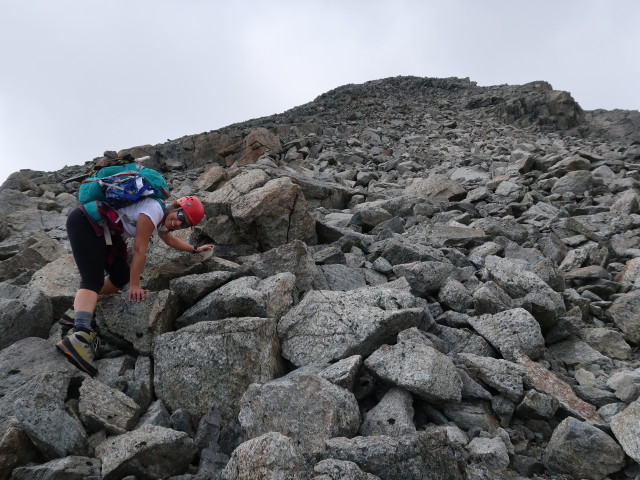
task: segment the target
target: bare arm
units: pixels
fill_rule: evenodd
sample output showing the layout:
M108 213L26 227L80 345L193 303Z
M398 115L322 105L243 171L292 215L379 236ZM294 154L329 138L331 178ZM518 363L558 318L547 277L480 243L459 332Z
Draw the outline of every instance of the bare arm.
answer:
M130 268L129 300L139 301L144 300L148 290L140 288L140 279L144 266L146 258L146 254L151 236L155 228L155 226L151 219L145 214L139 214L136 226L136 235L134 241L133 255Z
M198 247L196 247L182 240L175 236L169 231L160 231L159 235L162 241L169 246L179 251L197 253L213 249L216 246L209 244Z

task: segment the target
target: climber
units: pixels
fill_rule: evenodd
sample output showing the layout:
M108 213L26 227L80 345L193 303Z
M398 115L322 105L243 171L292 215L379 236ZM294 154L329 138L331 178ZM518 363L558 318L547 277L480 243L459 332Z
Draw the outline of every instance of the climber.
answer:
M80 287L76 294L73 307L64 314L60 321L62 325L71 328L67 336L56 344L56 348L79 368L92 376L97 375L97 369L93 363L98 338L93 323L93 319L99 295L109 295L117 292L129 283L128 300L138 302L143 301L149 291L141 287L140 280L150 240L154 232L169 246L180 251L198 253L213 249L215 245L194 246L174 236L172 232L197 225L204 216L204 207L198 199L192 196L185 196L174 202L163 211L163 206L155 199L149 197L117 210L105 205L100 207L108 225L108 230L96 224L82 204L69 214L66 225L73 255L81 277ZM130 266L127 260L127 249L124 242L125 238L134 238L133 254ZM104 277L105 269L108 275Z

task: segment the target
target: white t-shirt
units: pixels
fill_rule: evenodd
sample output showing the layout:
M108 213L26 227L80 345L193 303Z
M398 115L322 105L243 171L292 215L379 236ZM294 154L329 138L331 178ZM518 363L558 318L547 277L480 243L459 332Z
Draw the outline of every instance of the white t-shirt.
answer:
M136 231L136 226L131 224L127 219L134 222L137 222L139 214L145 214L150 218L155 227L153 233L157 235L157 228L164 216L164 212L158 200L151 198L146 198L128 206L116 210L117 213L122 216L126 216L122 221L124 229L123 238L128 238L135 237Z

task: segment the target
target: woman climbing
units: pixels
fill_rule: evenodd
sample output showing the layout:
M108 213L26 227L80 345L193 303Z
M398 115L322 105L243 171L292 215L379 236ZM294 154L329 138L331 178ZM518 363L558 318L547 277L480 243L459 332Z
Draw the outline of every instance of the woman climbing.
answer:
M67 336L56 344L56 348L79 368L94 377L99 372L93 363L97 334L92 323L99 295L114 294L129 283L128 297L130 301L142 302L149 291L141 287L140 281L151 236L155 234L167 245L179 251L197 253L213 249L215 245L194 246L174 236L172 232L197 225L204 216L204 207L198 199L192 196L185 196L174 202L164 210L160 202L153 198L146 198L119 209L114 209L106 205L99 205L100 216L105 219L105 226L100 226L87 211L86 205L81 205L69 214L66 225L73 255L81 277L80 287L75 296L73 310L67 310L60 323L72 328ZM129 266L125 238L134 238L133 255Z

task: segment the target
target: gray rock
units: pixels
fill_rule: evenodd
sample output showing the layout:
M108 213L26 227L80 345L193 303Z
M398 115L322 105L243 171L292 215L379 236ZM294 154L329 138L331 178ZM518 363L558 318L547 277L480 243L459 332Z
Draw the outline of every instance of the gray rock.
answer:
M206 414L201 417L194 439L197 445L200 449L209 447L212 444L217 444L219 440L222 427L223 419L218 410L214 405Z
M444 257L443 253L438 249L419 243L413 242L403 237L395 237L382 243L380 255L392 265L397 265L418 262L439 262L443 261Z
M171 413L169 421L169 428L178 431L183 432L193 438L195 434L192 417L190 413L186 409L179 408Z
M233 453L228 463L220 474L220 480L252 479L271 478L285 480L297 480L302 478L306 469L305 461L299 452L295 441L288 437L277 432L269 432L259 437L251 439L241 444Z
M55 459L40 465L17 468L12 472L11 480L101 480L101 464L98 459L80 456L70 456L63 458Z
M144 414L139 420L136 426L138 428L148 425L153 426L157 426L169 428L170 416L166 408L161 400L157 400L150 405L150 406Z
M293 290L295 283L295 276L288 272L275 275L261 281L258 277L243 277L229 282L211 293L186 311L176 320L175 325L177 329L202 321L211 321L234 317L266 317L278 319L293 305Z
M30 289L42 291L44 295L48 297L51 303L53 310L53 314L56 319L60 317L72 304L77 290L80 284L80 276L72 255L64 253L58 242L55 242L57 246L55 258L34 273L29 284Z
M14 392L13 413L20 422L28 436L34 444L47 459L51 459L73 455L84 455L86 451L87 434L81 424L73 417L68 414L64 405L71 376L60 373L43 373L34 377L27 383Z
M18 244L18 252L9 258L0 262L0 282L12 279L20 279L20 283L24 284L34 279L34 275L42 268L50 262L54 261L64 254L64 249L60 243L39 230L33 230L34 233L30 235ZM42 283L43 271L38 276L40 280L38 285L33 288L42 288Z
M487 340L470 329L466 328L460 328L448 327L444 325L439 325L431 329L438 338L444 341L447 348L443 353L451 354L460 353L468 353L483 356L496 357L496 351Z
M426 197L448 199L460 199L466 197L466 190L462 185L439 174L430 174L428 178L415 179L405 190L406 194L421 197Z
M93 362L98 369L98 373L94 379L114 389L122 391L126 390L128 381L132 379L133 375L133 370L135 366L135 359L128 355L124 355L114 358L98 358Z
M364 269L351 267L346 265L336 264L331 264L329 265L322 265L320 269L325 280L328 290L343 291L351 290L367 286Z
M572 475L577 478L584 478L592 480L602 480L610 474L620 470L625 466L624 452L620 446L608 435L592 425L578 420L572 417L568 417L556 427L544 453L544 463L546 467L553 471Z
M218 477L229 461L229 457L219 449L218 444L212 444L212 445L200 451L200 461L196 478L220 478Z
M592 187L593 182L593 178L590 171L586 170L578 170L569 172L557 181L551 191L554 194L572 193L578 196L581 196Z
M323 454L323 458L355 462L362 470L377 476L381 479L398 480L421 480L427 478L446 480L461 480L465 477L457 460L462 458L460 447L449 443L446 432L436 429L430 429L397 438L382 436L356 437L352 439L340 438L334 438L326 441L326 449Z
M101 300L98 304L96 315L98 326L103 332L109 332L103 334L108 340L116 344L120 343L126 348L132 347L143 355L150 355L153 350L154 344L158 336L170 330L177 315L178 307L177 298L172 296L169 290L164 290L157 292L150 292L144 302L135 302L129 301L126 292L109 296Z
M125 392L131 398L145 411L152 402L154 397L153 386L153 378L151 361L150 357L144 356L138 356L133 373L133 379L129 380Z
M543 298L548 298L555 309L548 307L543 302L540 306L544 318L549 315L549 310L555 311L557 316L562 316L566 310L562 296L556 292L536 274L530 271L527 265L524 261L516 259L504 259L494 256L488 256L485 263L490 276L504 291L514 299L523 298L532 293L537 292L541 293ZM536 306L538 304L533 299L529 299Z
M587 343L577 340L569 339L550 346L548 350L550 354L561 360L567 364L572 366L581 365L587 365L597 363L611 363L610 359L589 346Z
M490 281L474 291L472 296L473 306L477 314L481 315L486 313L493 314L513 308L513 301L509 295L500 287L494 282Z
M98 381L89 378L84 380L80 390L79 412L83 423L89 431L94 432L104 429L110 434L121 434L132 428L137 423L140 413L140 406L128 396L121 392L113 389Z
M391 388L383 397L374 408L365 413L359 432L360 436L384 435L392 437L398 437L403 435L416 433L416 427L413 420L414 413L413 404L413 399L410 393L400 388Z
M255 275L263 279L283 272L290 272L295 275L296 281L296 291L295 300L297 301L300 294L309 290L319 274L319 268L315 263L313 259L313 252L306 244L298 240L260 254L253 255L239 258L239 261L245 266Z
M442 413L456 425L461 429L466 431L477 428L489 431L500 427L500 423L490 405L484 402L462 402L460 403L447 403L441 406Z
M429 401L459 401L461 397L462 383L458 373L453 363L447 356L424 344L411 341L403 341L393 345L383 345L365 360L365 366L382 380L401 387Z
M169 287L172 293L176 295L187 308L192 306L208 294L237 277L237 273L226 271L214 271L201 274L186 275L169 281Z
M240 228L251 244L255 244L263 250L268 250L288 243L294 240L300 240L310 245L315 244L317 240L315 229L315 219L307 212L306 200L301 188L288 178L281 178L269 181L264 185L249 192L237 198L231 202L231 214L234 221Z
M30 405L34 405L34 400L31 390L38 388L38 376L45 374L56 378L61 375L65 378L77 378L83 375L61 355L56 352L52 345L43 339L31 337L19 341L0 351L0 478L8 477L15 466L24 465L38 454L21 422L14 416L13 403L22 397L26 397L25 414L30 415L29 411ZM64 423L69 421L58 408L64 401L65 391L60 397L52 400L56 414Z
M411 287L412 293L418 296L424 296L436 293L446 282L449 277L453 274L455 268L452 264L445 262L429 261L419 262L397 264L393 267L393 271L397 277L404 277L408 282Z
M325 440L340 436L350 437L356 434L360 425L360 414L357 403L353 394L315 375L305 373L289 377L284 377L261 385L251 384L240 401L240 412L238 418L248 437L254 438L269 432L279 432L291 438L303 452L319 453L323 450Z
M469 227L480 230L490 237L503 236L519 244L521 244L527 239L528 233L527 229L511 218L499 218L486 217L477 220L469 224Z
M636 400L630 404L624 410L613 417L610 423L613 434L624 450L626 454L637 462L640 460L640 421L640 401Z
M327 380L347 390L352 391L359 371L363 363L362 355L354 355L353 356L343 359L324 369L318 372L318 376Z
M39 290L20 287L4 282L0 284L0 349L5 348L20 340L30 337L37 337L46 338L53 321L53 312L50 299Z
M205 213L210 222L220 215L230 215L230 206L233 201L257 188L262 186L270 179L267 173L258 169L250 169L242 171L237 175L230 179L217 189L209 193L203 194L201 199L205 209ZM208 225L204 225L206 234Z
M103 462L101 471L103 480L120 479L132 474L139 479L165 479L174 475L184 472L196 454L196 446L186 433L156 426L145 426L134 431L108 438L97 446L95 450L95 456Z
M493 471L505 470L509 466L510 460L509 454L506 446L503 440L499 437L487 438L478 437L471 440L466 447L473 461L481 463L485 465Z
M372 474L362 471L354 462L331 459L325 459L327 460L322 460L315 465L314 472L320 475L317 475L310 480L340 480L344 479L355 480L380 480L380 478Z
M611 306L607 309L606 314L622 332L629 341L633 343L640 343L640 325L637 321L638 315L640 311L640 289L629 293L623 294L616 298Z
M533 359L539 359L544 354L544 339L541 332L540 326L531 314L522 308L517 308L491 315L487 314L477 317L471 317L470 322L473 328L481 335L507 359L513 359L514 352L520 351Z
M316 291L309 292L300 303L291 309L278 323L278 334L282 343L282 355L297 366L302 366L319 362L329 362L345 358L354 354L367 355L383 343L393 341L399 331L420 324L424 315L422 309L417 307L416 299L410 292L406 281L400 280L390 283L353 290L348 292Z
M249 385L255 382L266 382L276 377L281 369L274 320L261 318L227 319L223 322L200 322L176 332L169 332L159 337L153 355L155 363L154 384L156 394L170 410L184 408L195 416L204 415L214 403L218 406L224 418L233 418L239 411L238 402Z
M447 306L451 309L460 312L464 312L473 306L474 299L471 292L460 282L452 278L448 278L438 293L438 300L443 304Z
M550 395L533 390L528 390L522 400L518 405L516 409L516 414L523 418L546 419L552 418L555 414L559 406L559 403L557 399Z
M523 396L523 381L524 369L522 366L506 360L497 359L465 353L459 353L458 358L462 360L471 372L475 375L487 385L494 388L511 400L517 402L521 400Z

